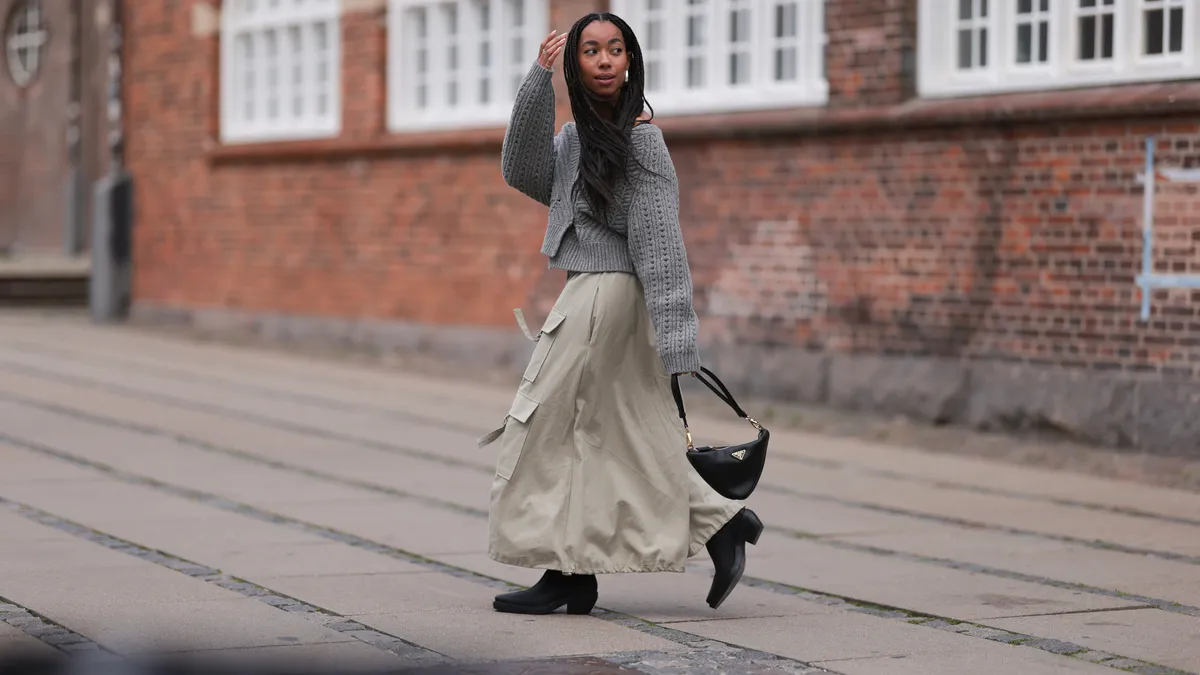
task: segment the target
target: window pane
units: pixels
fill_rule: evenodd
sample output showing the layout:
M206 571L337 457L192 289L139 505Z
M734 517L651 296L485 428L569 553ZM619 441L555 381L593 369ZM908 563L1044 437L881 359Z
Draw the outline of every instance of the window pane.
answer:
M1028 14L1032 12L1033 6L1033 0L1018 0L1017 7L1018 13L1024 14Z
M968 20L973 18L973 0L959 0L959 18L962 20Z
M1181 7L1170 9L1169 34L1169 51L1173 53L1179 53L1183 51L1184 33L1184 9Z
M1025 64L1032 62L1033 41L1032 28L1032 24L1024 23L1017 26L1017 50L1016 63Z
M703 39L705 19L704 15L697 14L688 17L688 33L687 42L688 46L699 46L703 44Z
M986 68L988 64L988 55L987 51L988 41L988 30L985 28L979 30L979 62L980 66Z
M776 4L775 29L776 38L795 37L797 34L797 10L796 3L791 2Z
M988 15L988 0L979 0L979 16L982 18L986 18Z
M302 39L302 33L299 26L291 26L288 30L289 47L291 52L292 78L292 116L297 117L304 115L304 99L303 92L304 76L303 69L304 49Z
M246 121L250 121L255 117L254 94L255 89L254 56L254 47L251 35L244 34L238 37L241 48L241 64L243 75L243 85L241 94L243 101L243 116Z
M267 106L267 116L271 119L277 119L280 113L279 88L278 55L278 33L274 30L269 30L265 33Z
M662 48L662 22L658 20L647 22L646 33L646 49L655 50Z
M1079 60L1094 60L1096 57L1096 16L1086 16L1079 19Z
M661 87L661 78L660 74L661 66L659 62L646 60L646 87L648 91L658 91Z
M795 81L797 78L797 49L793 47L775 49L775 79L778 81Z
M971 30L960 30L958 33L958 68L964 70L968 70L972 68L973 64L972 54L973 50L973 35Z
M687 82L689 88L699 88L704 86L704 82L703 61L702 57L694 57L688 57L687 68Z
M1164 24L1165 14L1161 8L1144 12L1144 53L1148 55L1162 54L1164 49Z
M1038 61L1047 63L1049 54L1049 24L1046 20L1039 24L1039 41Z
M1102 37L1102 55L1104 59L1112 59L1114 51L1114 24L1115 16L1110 13L1102 16L1102 26L1103 30Z

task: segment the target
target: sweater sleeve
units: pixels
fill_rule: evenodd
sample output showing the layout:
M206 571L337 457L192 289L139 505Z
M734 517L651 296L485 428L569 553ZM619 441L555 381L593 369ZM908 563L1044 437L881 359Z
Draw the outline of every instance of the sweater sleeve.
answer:
M558 138L554 135L555 99L551 81L552 71L535 62L529 71L517 93L502 148L502 175L507 184L543 204L549 206L551 199Z
M628 247L635 269L643 287L648 310L656 330L659 352L667 372L672 374L698 371L701 365L697 348L698 320L693 307L693 286L679 219L678 183L675 169L660 130L647 124L645 130L634 133L634 149L638 160L650 173L633 164L630 177L632 194L628 219Z

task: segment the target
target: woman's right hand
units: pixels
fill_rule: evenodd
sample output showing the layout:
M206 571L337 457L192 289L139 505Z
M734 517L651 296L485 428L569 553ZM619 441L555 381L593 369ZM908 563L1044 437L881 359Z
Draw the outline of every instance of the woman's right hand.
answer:
M546 37L541 45L538 58L538 63L548 70L552 70L558 57L561 53L568 35L566 34L556 36L557 31L555 29Z

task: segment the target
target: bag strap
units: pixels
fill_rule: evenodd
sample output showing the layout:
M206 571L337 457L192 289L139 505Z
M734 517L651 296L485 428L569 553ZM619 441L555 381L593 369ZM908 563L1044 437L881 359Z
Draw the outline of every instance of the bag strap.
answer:
M697 379L719 398L734 410L739 417L746 420L757 429L761 430L762 426L742 409L722 381L710 370L702 366L701 373L690 373L693 377ZM679 414L684 426L689 451L695 448L688 424L687 417L680 386L679 385L679 374L673 374L671 381L672 392Z

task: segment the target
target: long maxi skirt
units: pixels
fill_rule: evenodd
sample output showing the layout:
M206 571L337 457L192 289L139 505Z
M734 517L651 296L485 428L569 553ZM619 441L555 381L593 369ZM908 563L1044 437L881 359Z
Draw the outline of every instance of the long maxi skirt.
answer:
M670 392L670 380L655 346L655 333L638 279L633 274L615 272L572 274L536 338L537 343L503 427L482 440L483 445L499 438L489 517L489 557L502 563L574 574L683 571L685 559L701 552L710 537L739 512L744 504L720 496L701 479L686 459L684 431Z

